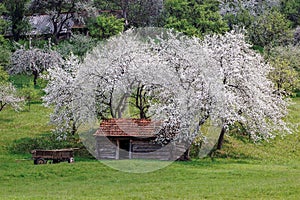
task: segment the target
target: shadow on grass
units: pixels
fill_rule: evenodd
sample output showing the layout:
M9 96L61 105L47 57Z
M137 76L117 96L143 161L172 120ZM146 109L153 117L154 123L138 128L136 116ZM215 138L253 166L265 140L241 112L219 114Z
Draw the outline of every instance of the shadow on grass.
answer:
M93 158L86 149L80 141L76 136L70 136L66 139L62 140L63 139L57 139L54 134L47 132L45 132L36 137L26 137L18 139L13 141L12 144L8 145L8 151L12 154L30 154L32 150L37 149L43 149L47 150L56 149L74 148L78 148L80 149L75 151L75 156L81 157L87 159L91 159Z
M0 121L5 123L9 123L14 121L14 119L12 118L8 118L6 115L5 118L0 116Z

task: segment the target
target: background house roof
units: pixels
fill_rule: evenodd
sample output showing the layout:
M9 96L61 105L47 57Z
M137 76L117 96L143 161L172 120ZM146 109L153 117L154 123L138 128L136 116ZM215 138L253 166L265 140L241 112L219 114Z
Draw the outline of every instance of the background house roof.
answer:
M51 21L51 16L46 14L42 15L33 15L28 17L32 29L29 34L30 35L50 34L53 32L53 25ZM76 20L72 19L74 18L69 18L64 25L63 25L61 33L65 33L70 31L73 26L83 26L83 24L76 24ZM64 20L67 16L67 14L63 14L59 17ZM60 22L57 26L61 26Z
M99 128L94 135L97 136L123 136L142 137L155 137L156 133L160 130L161 126L161 122L157 121L153 121L146 119L110 119L106 120L103 120L101 123Z

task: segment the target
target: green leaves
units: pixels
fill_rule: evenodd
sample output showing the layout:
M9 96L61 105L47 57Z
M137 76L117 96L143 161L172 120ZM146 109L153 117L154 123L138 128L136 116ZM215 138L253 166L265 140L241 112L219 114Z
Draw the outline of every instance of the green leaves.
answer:
M88 28L91 36L97 38L101 40L104 39L108 38L111 36L116 35L122 32L124 28L124 24L123 19L118 19L114 16L109 16L101 15L97 17L90 20L90 21L88 24Z
M279 44L284 42L284 40L288 40L289 39L289 35L290 21L285 18L285 16L278 11L274 10L276 11L270 11L262 15L255 20L249 28L248 31L248 35L253 44L261 46L274 45L279 45Z
M28 20L27 21L25 17L26 11L26 4L28 0L5 0L4 3L5 6L7 10L8 16L10 17L11 23L11 30L14 40L17 41L19 40L21 35L27 31L28 31L30 26Z
M228 30L227 24L223 20L219 13L218 4L216 1L211 0L207 0L200 2L193 0L194 1L180 0L167 0L165 3L165 19L164 28L173 28L178 31L182 32L190 36L195 36L202 37L207 34L216 33L223 33Z
M0 35L0 66L5 67L3 68L7 68L9 66L10 62L11 53L10 48L9 41L4 38L3 35Z
M4 70L3 69L0 65L0 84L3 83L7 82L9 78L9 77L8 73Z
M292 24L295 28L298 25L300 25L300 1L298 0L280 0L282 1L281 6L281 11L286 15L288 19L292 21Z
M273 69L269 75L271 79L275 84L276 89L279 93L283 93L285 95L292 95L292 94L297 88L299 83L298 76L299 76L297 71L296 71L290 66L290 62L288 60L276 58L277 59L272 60L271 63L274 68Z

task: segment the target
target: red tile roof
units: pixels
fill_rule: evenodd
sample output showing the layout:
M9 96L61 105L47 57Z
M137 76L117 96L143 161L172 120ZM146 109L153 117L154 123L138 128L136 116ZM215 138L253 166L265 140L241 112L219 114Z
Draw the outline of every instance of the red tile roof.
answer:
M155 137L155 133L160 130L160 127L161 123L157 121L153 121L146 119L109 119L107 120L103 120L101 123L99 128L94 135L97 136L123 136L142 137Z

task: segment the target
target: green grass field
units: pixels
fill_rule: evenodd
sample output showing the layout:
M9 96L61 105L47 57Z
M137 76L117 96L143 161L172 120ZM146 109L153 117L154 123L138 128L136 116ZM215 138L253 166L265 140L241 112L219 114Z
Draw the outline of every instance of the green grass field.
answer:
M31 154L12 154L7 148L17 139L28 137L34 137L49 133L51 128L47 123L50 110L39 104L33 104L30 111L27 110L17 113L9 109L0 112L0 199L300 199L300 145L299 128L294 135L288 135L283 139L277 138L273 141L254 144L239 140L232 136L228 136L222 154L223 158L194 160L187 162L176 162L167 167L154 172L139 174L122 172L110 168L98 161L80 158L75 158L76 162L72 164L65 163L41 165L33 165L33 160L26 160ZM290 110L289 120L295 124L300 122L300 97L294 100ZM123 164L130 161L125 160Z

